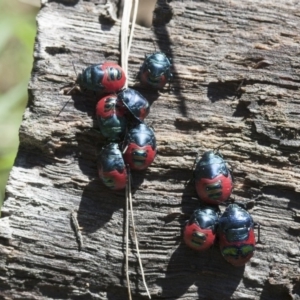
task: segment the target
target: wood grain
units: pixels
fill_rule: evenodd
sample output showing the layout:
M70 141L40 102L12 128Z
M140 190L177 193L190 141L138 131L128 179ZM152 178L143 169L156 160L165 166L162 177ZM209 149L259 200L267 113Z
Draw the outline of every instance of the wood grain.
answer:
M134 210L146 280L153 299L300 299L299 257L300 209L299 169L300 159L299 41L300 5L297 1L285 0L277 2L267 0L223 1L159 1L155 10L153 26L149 28L137 26L129 59L129 85L139 90L153 104L146 123L154 127L158 145L158 155L152 166L143 173L133 173L134 196ZM96 129L94 110L97 100L94 95L77 93L65 95L62 88L74 81L73 61L77 72L90 64L106 60L120 61L119 43L120 25L117 1L45 1L37 18L38 28L34 52L34 64L29 89L29 100L20 131L20 148L8 183L2 216L8 218L0 227L0 299L126 299L127 294L124 270L124 216L125 198L123 192L113 192L105 188L97 177L97 152L105 142ZM262 244L258 245L255 255L244 268L231 267L222 257L217 247L200 254L188 249L182 242L181 231L189 216L199 205L194 186L184 184L190 177L195 155L222 145L221 151L232 168L235 179L233 198L244 203L255 203L250 211L255 221L260 223ZM145 54L154 52L155 48L165 52L172 58L174 78L171 88L158 92L141 88L135 78ZM130 273L134 299L146 299L134 246L131 240ZM82 250L78 251L78 242L70 216L75 210L79 224L82 228ZM72 99L58 118L56 114L68 99Z

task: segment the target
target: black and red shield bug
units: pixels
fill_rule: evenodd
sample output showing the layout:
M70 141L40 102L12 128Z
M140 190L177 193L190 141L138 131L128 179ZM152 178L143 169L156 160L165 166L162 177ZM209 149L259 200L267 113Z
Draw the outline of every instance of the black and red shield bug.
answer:
M105 62L101 64L95 64L88 67L78 74L75 83L72 88L68 89L67 94L68 94L74 89L79 87L88 90L96 92L109 93L116 93L121 90L124 86L126 82L126 78L124 70L117 64L113 62ZM69 99L64 105L57 115L57 118L69 102ZM76 70L73 63L74 70L77 75Z
M218 232L219 243L221 252L226 261L235 266L242 266L246 264L254 254L256 241L255 240L254 228L255 224L250 214L243 208L236 204L230 204L226 209L219 219Z
M153 162L157 152L156 139L153 130L143 123L140 123L135 127L129 130L125 137L123 150L124 160L126 164L128 164L131 169L136 170L143 170L150 166L151 163Z
M145 59L140 69L139 76L141 83L151 86L157 89L163 88L167 82L169 82L172 77L171 69L171 62L169 58L162 52L156 52L145 56Z
M150 107L149 103L140 93L133 89L128 88L126 89L125 89L119 93L118 92L118 97L124 104L133 116L140 121L143 121L149 113L150 111Z
M88 90L97 92L101 92L112 93L117 92L123 88L125 84L126 80L125 72L123 70L119 65L113 62L105 62L101 64L95 64L90 66L85 69L77 76L76 83L81 87Z
M110 141L116 141L123 137L125 133L127 124L126 114L127 110L122 101L118 99L116 95L111 94L99 99L101 100L97 103L96 110L96 115L101 133L105 137Z
M99 154L98 159L98 173L100 178L105 185L111 189L116 190L124 189L126 185L127 181L127 172L125 164L123 158L122 153L119 148L118 144L114 143L111 143L103 147L103 148Z
M201 251L209 249L214 244L216 235L216 231L218 220L218 210L214 207L205 207L200 209L195 210L190 219L185 226L183 236L184 234L184 240L187 246L197 251Z
M197 193L201 200L209 204L217 205L228 200L231 194L233 187L233 183L232 176L230 171L227 167L222 155L218 152L210 151L206 151L197 163L194 171L195 185Z

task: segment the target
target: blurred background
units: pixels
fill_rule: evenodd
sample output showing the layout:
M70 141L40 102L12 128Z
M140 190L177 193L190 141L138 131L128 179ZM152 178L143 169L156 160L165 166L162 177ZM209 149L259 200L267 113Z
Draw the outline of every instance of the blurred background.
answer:
M36 16L38 12L40 4L40 0L0 0L0 72L1 76L0 83L0 175L0 208L3 202L6 183L18 149L19 142L18 135L18 131L27 102L27 86L29 81L33 60L33 49L36 32Z

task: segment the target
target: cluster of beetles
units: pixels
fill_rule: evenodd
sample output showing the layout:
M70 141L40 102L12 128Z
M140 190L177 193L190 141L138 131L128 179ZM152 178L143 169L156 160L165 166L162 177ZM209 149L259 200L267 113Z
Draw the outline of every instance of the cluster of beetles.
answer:
M124 88L126 77L122 68L114 62L103 62L105 63L89 66L78 75L76 82L81 88L105 94L97 103L96 110L96 115L101 133L106 139L107 143L102 149L98 156L98 169L99 177L106 186L114 190L120 190L125 188L129 174L129 170L145 170L154 160L157 152L156 139L153 130L143 122L150 110L150 106L147 100L136 90L129 88ZM234 266L243 266L253 255L255 248L254 222L250 214L240 205L232 203L227 206L224 212L220 215L219 204L228 203L233 187L233 179L225 161L219 151L206 151L201 158L197 159L193 179L198 196L205 205L194 211L190 219L186 224L183 232L184 240L187 246L197 251L203 251L209 249L217 242L224 258ZM162 89L172 79L171 66L171 60L162 52L156 52L146 56L138 74L138 78L142 84L155 89Z
M208 249L218 242L223 257L231 264L235 266L243 266L253 256L255 249L255 239L254 228L255 224L250 214L239 204L232 203L227 206L224 212L220 216L219 204L223 204L229 200L233 187L233 178L220 152L216 151L206 151L200 159L197 159L193 177L197 194L204 204L203 207L194 211L189 221L186 223L183 234L185 243L191 248L197 251L203 251Z
M129 174L129 170L145 170L154 161L157 151L156 140L154 132L150 127L145 124L144 120L150 111L150 106L148 101L136 90L129 88L123 88L126 82L126 75L122 68L117 64L113 62L103 62L105 63L92 65L83 70L78 76L76 82L81 88L96 92L100 92L106 95L97 102L96 111L96 115L99 127L101 133L108 142L102 149L98 156L98 169L99 177L106 186L114 190L120 190L125 188ZM163 52L156 52L150 55L146 55L145 60L140 69L138 76L140 80L141 84L158 89L163 88L170 79L172 75L170 70L171 64L170 60Z

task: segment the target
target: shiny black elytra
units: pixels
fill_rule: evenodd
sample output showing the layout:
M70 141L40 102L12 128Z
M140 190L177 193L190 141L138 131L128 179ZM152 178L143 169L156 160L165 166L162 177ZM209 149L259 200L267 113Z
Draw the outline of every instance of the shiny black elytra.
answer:
M149 103L139 92L135 90L130 88L126 88L119 92L117 96L123 103L127 108L134 118L138 120L138 121L142 121L146 118L150 111L150 107Z
M187 245L192 249L197 251L201 251L209 249L215 243L216 230L218 222L218 215L219 213L217 208L213 207L209 207L207 206L194 211L190 219L186 224L184 230L184 240Z
M153 130L144 123L140 123L135 127L129 130L125 137L124 142L124 152L123 150L124 157L124 161L128 164L131 169L136 170L143 170L150 166L150 164L154 161L157 151L156 143L156 139Z
M98 156L98 170L99 176L102 181L105 185L111 189L117 190L124 189L126 185L127 179L127 173L126 166L124 162L122 154L117 143L111 143L105 146L104 146Z
M230 171L227 167L222 155L218 152L210 151L206 151L197 163L194 171L195 185L197 193L201 200L209 204L217 205L228 200L231 194L233 187L233 181L232 176Z
M161 89L165 86L167 82L169 82L172 77L171 68L171 60L162 52L156 52L146 56L142 66L141 66L139 74L139 78L142 84L148 85L153 87L157 89Z
M235 266L243 266L247 262L248 262L253 255L255 250L255 239L254 228L255 224L249 212L248 212L239 205L235 204L230 204L226 209L219 219L218 230L219 243L221 252L224 258L231 264Z
M101 64L95 64L88 67L83 70L79 73L77 77L76 82L79 86L85 89L96 92L117 92L122 89L125 84L126 80L125 74L122 68L117 64L113 62L105 62Z

